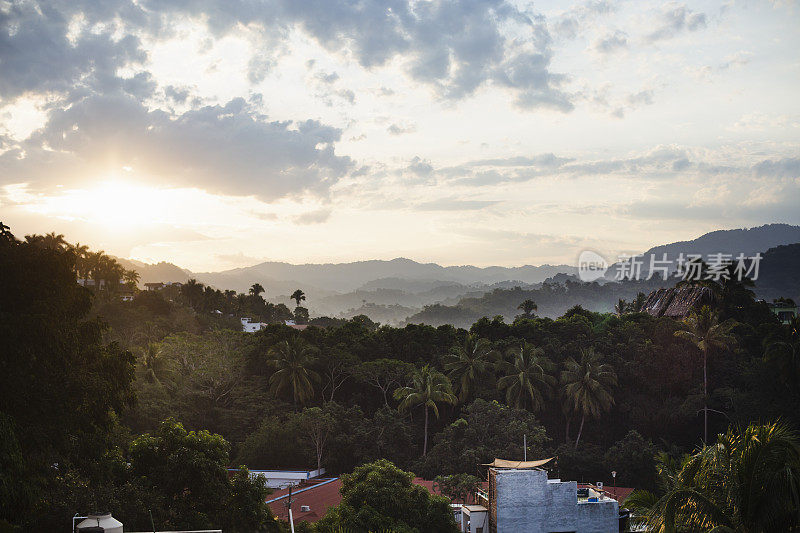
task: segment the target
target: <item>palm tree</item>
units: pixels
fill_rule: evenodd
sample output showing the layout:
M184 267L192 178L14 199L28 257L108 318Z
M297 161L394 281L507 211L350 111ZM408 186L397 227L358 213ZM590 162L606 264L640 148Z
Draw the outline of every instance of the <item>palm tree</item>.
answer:
M724 435L719 435L715 445L706 445L684 463L672 483L659 499L651 494L634 493L624 502L645 511L648 531L663 532L687 531L746 532L794 531L800 524L800 437L785 424L778 422L760 425L752 424L744 429L730 427Z
M140 280L140 276L138 272L134 270L130 270L124 269L122 277L125 282L133 287L135 287L139 280Z
M424 406L424 434L423 457L427 452L429 417L429 410L433 410L435 417L439 417L438 403L456 404L458 398L453 394L450 382L445 375L433 369L428 365L426 365L413 374L411 386L402 387L395 390L394 395L395 399L401 400L397 410L404 412L420 405Z
M319 375L311 369L314 362L314 355L317 350L298 336L290 340L278 343L269 350L269 357L267 364L276 369L269 381L271 393L276 396L286 389L292 390L293 405L303 404L314 395L313 382L320 380Z
M64 234L56 234L55 232L51 232L44 235L32 235L26 236L26 242L36 244L44 248L53 249L61 249L68 245L64 238Z
M581 414L581 423L575 443L576 449L580 440L587 415L598 419L602 411L607 411L614 403L611 388L617 385L617 377L612 367L608 364L602 363L601 355L590 348L581 350L580 362L571 357L564 361L565 370L561 371L561 379L564 395L572 411Z
M445 356L444 368L448 371L449 377L456 387L460 402L465 403L477 384L486 374L491 361L498 355L487 339L479 338L472 334L468 334L463 344L453 347L450 354Z
M249 290L249 294L257 298L260 294L265 292L265 290L262 285L258 283L254 283L250 288Z
M553 369L553 363L544 356L544 350L526 343L520 347L508 349L507 355L512 361L502 361L499 365L499 371L504 375L497 382L498 389L506 389L506 404L522 409L530 402L531 409L535 412L541 409L544 402L543 395L548 394L556 381L550 373Z
M696 346L703 356L703 392L704 432L703 443L707 442L708 430L707 360L709 352L714 349L728 350L733 348L736 343L736 338L729 332L738 324L733 320L729 319L724 322L720 322L718 314L708 306L703 306L700 311L691 313L683 322L682 329L675 332L675 336L687 340Z
M159 348L157 344L153 343L149 343L146 347L142 349L141 360L141 367L145 374L145 378L148 382L155 383L160 383L161 378L167 375L171 370L171 362Z
M299 307L301 301L306 299L306 297L304 293L301 289L296 289L289 298L296 301L296 306Z
M619 299L617 304L615 304L614 309L616 315L621 316L626 313L629 308L629 304L623 299Z
M82 245L77 243L70 248L75 257L75 271L78 278L84 279L88 277L86 265L86 256L89 252L89 249L87 245Z
M190 307L195 308L198 306L203 295L204 285L200 283L194 278L190 278L180 289L182 295L186 300Z
M521 311L522 309L524 317L528 318L532 317L534 313L538 308L537 304L531 299L526 299L516 308Z

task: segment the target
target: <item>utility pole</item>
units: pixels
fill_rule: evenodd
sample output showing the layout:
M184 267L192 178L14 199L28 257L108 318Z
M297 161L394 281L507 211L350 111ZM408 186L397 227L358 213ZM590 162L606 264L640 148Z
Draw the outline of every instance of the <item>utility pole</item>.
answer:
M525 433L524 436L524 461L527 461L527 437Z
M617 499L616 484L616 476L617 472L616 471L612 471L613 484L614 488L614 498Z
M291 533L295 533L293 522L292 509L291 510L292 500L292 484L289 485L289 490L287 503L288 511L288 515Z

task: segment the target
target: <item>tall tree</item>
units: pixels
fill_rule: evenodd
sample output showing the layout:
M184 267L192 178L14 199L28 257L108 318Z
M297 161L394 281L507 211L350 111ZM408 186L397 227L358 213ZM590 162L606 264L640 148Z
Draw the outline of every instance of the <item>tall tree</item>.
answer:
M314 396L313 382L319 381L319 375L311 369L314 362L314 355L317 349L298 337L280 342L270 349L267 364L275 369L269 381L271 392L277 395L287 389L291 390L294 405L303 404Z
M320 373L324 382L322 393L326 401L332 402L336 393L352 375L354 367L359 363L358 359L348 352L338 349L330 349L324 351L318 359Z
M703 363L703 401L704 425L703 442L707 442L708 436L708 387L707 364L709 353L716 349L723 350L732 349L736 344L736 339L730 331L738 324L731 319L720 323L719 315L708 306L703 306L699 311L691 313L683 322L681 330L675 332L675 336L689 341L701 352Z
M252 296L257 297L261 294L265 292L265 290L263 286L259 283L254 283L250 288L248 293Z
M594 418L599 418L601 412L609 410L614 403L611 391L613 387L617 385L617 377L612 367L608 364L603 363L601 355L590 348L581 350L581 356L579 362L570 356L564 363L564 370L560 373L564 396L573 412L581 414L581 423L575 443L576 449L581 438L586 416L588 415Z
M539 411L543 407L545 395L549 394L556 380L551 374L554 365L544 354L543 350L528 343L521 346L509 349L506 355L509 360L500 361L499 370L502 375L498 380L497 385L499 389L506 391L506 403L510 406L520 408L530 407L533 412Z
M295 300L297 308L298 307L300 306L300 302L306 299L305 293L300 289L296 289L289 298Z
M154 383L160 383L162 379L170 373L172 365L172 361L159 349L159 345L151 342L145 347L141 349L141 355L138 363L147 381Z
M331 404L326 404L322 408L318 407L305 408L297 417L296 422L299 432L313 444L316 458L317 470L322 469L322 462L329 436L335 425L335 419L331 411Z
M455 385L461 403L466 403L476 386L486 375L492 361L496 358L497 354L487 339L479 338L473 334L468 334L463 343L452 348L450 353L444 359L444 367L448 372L449 377Z
M400 360L390 359L380 359L373 361L369 361L358 365L353 368L354 376L360 381L370 385L380 390L384 399L384 403L388 408L388 394L393 388L398 387L406 381L409 376L413 375L413 365Z
M429 365L425 365L418 371L414 373L411 386L399 388L394 393L395 398L400 401L398 408L402 413L420 405L424 406L424 432L423 457L427 452L429 417L429 410L432 410L438 419L439 411L438 404L445 403L453 404L457 403L457 398L452 392L451 384L445 375L433 369Z
M203 295L204 285L200 283L194 278L190 278L186 283L181 286L181 295L183 296L190 307L197 309L201 302Z
M535 312L538 308L537 304L531 299L526 299L516 308L521 311L522 309L524 318L529 318L533 316Z

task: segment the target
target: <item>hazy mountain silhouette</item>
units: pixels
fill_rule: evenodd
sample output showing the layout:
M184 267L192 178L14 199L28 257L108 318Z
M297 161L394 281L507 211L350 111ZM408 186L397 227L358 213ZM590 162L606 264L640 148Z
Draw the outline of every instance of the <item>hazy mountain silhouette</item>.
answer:
M680 253L689 254L700 254L705 257L711 254L722 253L736 256L742 252L746 256L752 256L757 253L764 253L769 249L780 245L796 243L800 242L800 226L784 224L770 224L748 229L720 230L707 233L695 239L667 244L654 247L643 253L645 259L642 266L642 272L649 272L649 266L648 262L651 254L659 261L666 252L668 260L675 260ZM606 273L606 279L613 279L617 271L617 267L619 263L615 263Z
M499 288L521 287L529 290L546 280L562 283L576 274L576 268L568 265L553 265L509 267L442 266L434 263L420 263L403 257L390 260L373 260L333 264L293 264L282 262L270 262L218 272L193 273L170 263L147 264L130 260L119 260L127 268L135 268L140 274L142 283L160 281L185 281L191 277L217 288L246 292L252 284L258 282L266 289L265 299L277 303L289 303L288 294L301 287L307 295L306 304L312 315L345 316L373 311L380 314L384 322L390 315L394 323L403 319L400 315L410 310L415 312L427 305L438 303L452 306L465 296L474 298ZM697 253L705 255L717 252L752 255L780 245L800 243L800 227L783 224L772 224L749 229L721 230L708 233L695 239L656 246L647 251L660 257L664 252L672 260L680 253ZM613 277L613 265L607 276Z

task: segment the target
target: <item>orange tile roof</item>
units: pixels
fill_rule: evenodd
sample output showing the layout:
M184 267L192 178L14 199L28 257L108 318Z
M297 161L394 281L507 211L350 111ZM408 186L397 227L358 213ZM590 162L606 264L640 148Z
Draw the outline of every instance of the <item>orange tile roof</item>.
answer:
M303 482L301 485L292 488L292 513L295 521L302 521L315 522L323 517L329 508L338 505L341 500L340 490L342 485L341 478L318 478ZM288 520L288 511L286 503L289 492L288 488L277 490L269 495L266 501L275 516L284 520ZM413 479L413 483L425 487L431 494L442 494L431 480L427 480L417 477ZM310 511L301 511L301 506L310 506ZM482 485L486 485L485 481Z

